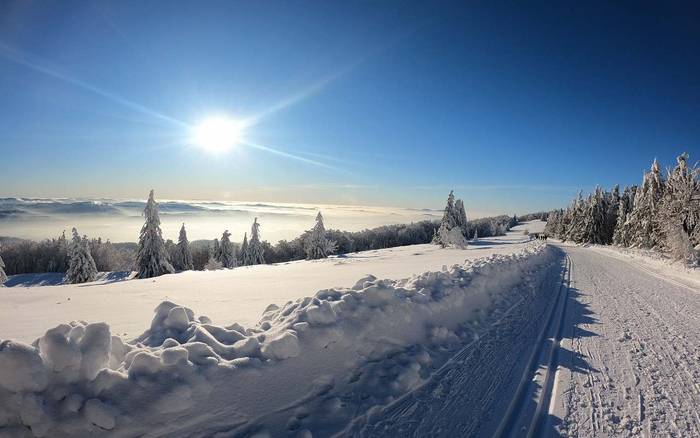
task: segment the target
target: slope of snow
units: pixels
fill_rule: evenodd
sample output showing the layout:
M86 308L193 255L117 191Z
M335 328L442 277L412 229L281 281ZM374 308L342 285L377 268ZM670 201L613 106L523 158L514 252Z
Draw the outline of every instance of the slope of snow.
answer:
M232 435L286 435L311 436L311 428L325 436L370 407L388 403L419 386L430 374L433 360L444 360L451 345L479 338L482 326L498 326L511 311L531 302L538 288L522 289L553 263L554 253L542 244L502 244L479 250L508 254L492 255L400 280L383 280L367 275L350 286L319 290L314 296L269 306L257 325L247 328L239 324L220 326L184 307L165 300L157 306L150 327L132 344L115 335L108 324L76 322L56 326L31 345L6 340L0 344L0 433L16 436L86 436L112 431L122 436L209 436L217 431ZM431 259L433 263L450 253L436 252ZM150 284L136 281L125 284Z
M261 265L209 272L192 271L141 280L116 281L114 275L104 277L96 282L77 285L24 287L18 286L0 289L0 315L0 339L13 339L30 342L42 335L47 327L73 320L108 322L113 333L129 338L137 335L145 330L152 311L160 302L167 300L195 309L220 324L254 324L268 305L273 303L281 305L288 301L313 294L320 289L337 286L351 287L359 278L369 274L382 278L402 278L492 254L511 254L524 248L527 237L516 232L506 236L483 239L465 249L442 249L434 245L417 245L356 253L314 261L301 261L270 265ZM11 276L9 283L14 285L16 280Z
M518 233L523 234L526 230L530 233L540 233L544 232L544 229L546 225L546 221L536 220L532 220L534 221L523 222L511 228L511 233Z

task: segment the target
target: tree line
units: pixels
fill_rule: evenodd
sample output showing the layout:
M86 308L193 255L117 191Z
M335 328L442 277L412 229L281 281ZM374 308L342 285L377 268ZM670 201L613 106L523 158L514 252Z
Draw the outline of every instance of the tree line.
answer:
M59 237L36 242L18 239L5 242L0 251L0 278L4 281L5 275L46 272L65 272L65 282L82 282L94 280L98 272L136 270L139 277L144 278L180 271L231 268L239 266L323 258L329 255L435 242L436 237L449 231L444 224L446 217L452 218L448 228L452 228L457 216L462 235L467 239L501 235L517 222L518 218L505 215L467 221L462 200L454 201L454 194L450 193L445 215L441 222L427 220L406 224L387 225L355 232L325 229L322 213L317 214L314 227L292 240L282 240L274 245L260 238L260 225L256 217L251 227L250 235L245 232L241 244L231 241L231 233L226 229L218 239L190 241L183 223L177 242L163 239L157 204L152 190L143 212L145 220L137 243L111 243L100 238L92 239L79 235L77 230L73 228L71 240L64 233ZM459 213L455 213L455 205Z
M669 253L674 258L692 264L698 264L700 245L700 170L697 165L689 166L687 152L677 157L677 165L663 174L657 161L653 161L650 170L645 172L640 186L630 186L621 191L617 185L609 192L598 187L584 199L580 192L567 208L551 211L544 231L549 235L572 242L608 245L612 244L624 247L650 249Z

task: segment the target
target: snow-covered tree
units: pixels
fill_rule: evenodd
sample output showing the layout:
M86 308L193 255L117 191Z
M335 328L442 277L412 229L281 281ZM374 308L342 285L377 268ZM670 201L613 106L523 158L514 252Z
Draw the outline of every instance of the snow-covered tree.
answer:
M440 225L433 238L433 243L443 247L452 246L456 246L463 247L467 246L466 231L467 233L467 223L465 210L462 200L455 201L454 192L450 191L447 202Z
M604 198L606 210L605 215L605 221L602 239L605 244L609 244L612 243L614 232L616 225L619 212L619 206L620 198L619 185L615 185L612 191L604 194L605 198Z
M478 240L478 228L475 228L474 230L474 234L472 240L473 242L477 242Z
M455 202L455 218L456 226L460 228L465 236L467 236L468 229L468 225L466 213L464 205L462 199L457 199Z
M210 258L206 264L204 265L204 269L209 271L214 270L222 269L223 267L222 263L214 258Z
M581 228L577 234L575 242L580 243L584 243L603 244L607 243L606 228L607 214L606 196L600 187L596 187L595 192L589 196L583 205L582 216L580 223Z
M700 183L698 179L700 169L696 166L690 168L687 162L689 154L685 153L677 157L677 165L673 170L669 170L664 192L659 207L656 227L659 231L665 249L671 252L675 259L683 259L690 263L695 263L699 260L697 252L693 247L698 244L700 236L700 200L694 198L700 194Z
M660 225L657 220L657 216L665 184L663 180L657 160L654 160L650 171L646 172L644 176L642 185L637 191L635 196L634 207L629 218L630 226L630 246L634 247L649 248L653 248L662 243L662 239Z
M143 214L146 220L141 230L137 255L136 265L139 278L148 278L174 272L173 268L169 261L160 226L160 221L158 211L158 205L154 198L154 191L151 189Z
M234 245L231 243L230 238L231 235L228 230L225 230L221 238L219 248L220 246L220 252L218 260L225 268L233 268L237 266L237 263Z
M221 250L218 238L215 238L212 245L211 250L210 259L216 260L218 261L220 257L221 253Z
M568 221L564 238L564 240L569 240L575 242L581 242L585 233L584 227L586 202L583 198L582 192L579 192L578 196L572 203L567 211Z
M634 206L634 199L636 190L636 186L626 187L619 201L618 214L613 236L613 244L626 247L630 245L630 229L631 225L629 219Z
M184 222L180 229L178 242L174 251L174 256L172 260L173 267L177 270L182 271L194 269L193 258L186 231Z
M326 237L326 233L321 212L318 212L316 219L316 223L314 227L310 232L305 243L305 251L308 260L325 258L334 253L337 248L336 242L330 240Z
M239 255L239 261L240 265L245 266L246 264L246 260L248 248L248 244L247 233L248 232L244 233L244 237Z
M72 230L72 241L69 250L69 266L64 278L64 282L74 284L94 281L97 275L97 271L94 260L91 256L87 238L84 235L81 239L75 227Z
M561 209L555 210L549 213L548 217L547 222L544 229L545 234L552 237L561 238L563 231L563 219L564 211Z
M245 261L245 265L251 265L264 264L265 262L263 254L263 248L259 236L259 229L260 225L257 221L257 218L255 218L251 231L251 238L246 251Z
M0 257L0 286L1 286L6 282L7 278L7 276L4 269L5 269L5 264L3 260L1 254Z

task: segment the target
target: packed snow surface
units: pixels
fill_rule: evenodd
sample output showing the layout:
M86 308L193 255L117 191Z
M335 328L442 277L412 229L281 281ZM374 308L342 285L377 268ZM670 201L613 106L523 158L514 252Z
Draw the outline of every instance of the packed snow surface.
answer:
M390 401L418 387L430 375L434 361L445 361L452 346L478 338L481 326L493 324L510 310L531 301L533 290L519 289L520 285L538 277L536 273L550 265L554 253L542 244L503 244L512 248L502 254L493 254L394 281L364 274L347 286L323 289L307 297L268 306L257 324L217 325L180 303L165 300L156 306L149 328L131 342L115 334L107 323L74 321L57 325L31 344L4 340L0 346L0 433L19 436L78 436L114 433L121 436L173 436L210 435L218 431L233 435L271 434L311 436L311 428L323 435L339 431L357 414Z
M369 274L382 278L402 278L472 259L494 254L511 254L522 249L528 239L520 231L502 237L483 239L465 249L442 249L434 245L416 245L355 253L312 261L300 261L271 265L259 265L212 271L191 271L148 279L135 279L124 281L127 277L121 273L103 276L97 282L75 285L23 287L22 282L31 283L32 279L25 276L11 276L8 282L17 286L2 289L0 304L0 339L14 339L29 343L43 334L47 326L57 325L69 320L104 321L110 325L112 332L128 338L136 336L145 330L152 311L160 302L168 300L193 309L221 324L239 323L245 325L255 324L266 307L273 303L279 305L291 300L310 295L321 289L334 286L351 286L360 278ZM56 278L52 282L44 275L39 277L49 284L55 284Z
M649 259L640 263L640 257L618 256L613 251L569 246L565 248L571 259L571 284L564 322L555 394L549 408L550 414L544 430L551 435L588 437L599 436L671 436L700 437L700 336L700 288L677 281L673 270L653 271L648 270ZM700 273L686 273L686 280L700 281Z

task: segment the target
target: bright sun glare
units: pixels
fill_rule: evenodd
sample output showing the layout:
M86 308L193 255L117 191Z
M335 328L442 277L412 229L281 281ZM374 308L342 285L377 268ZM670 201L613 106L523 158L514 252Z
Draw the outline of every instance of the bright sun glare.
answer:
M232 148L242 140L242 125L237 121L224 117L215 117L206 119L196 126L194 133L194 143L199 147L209 152L215 153L218 152L224 152Z

